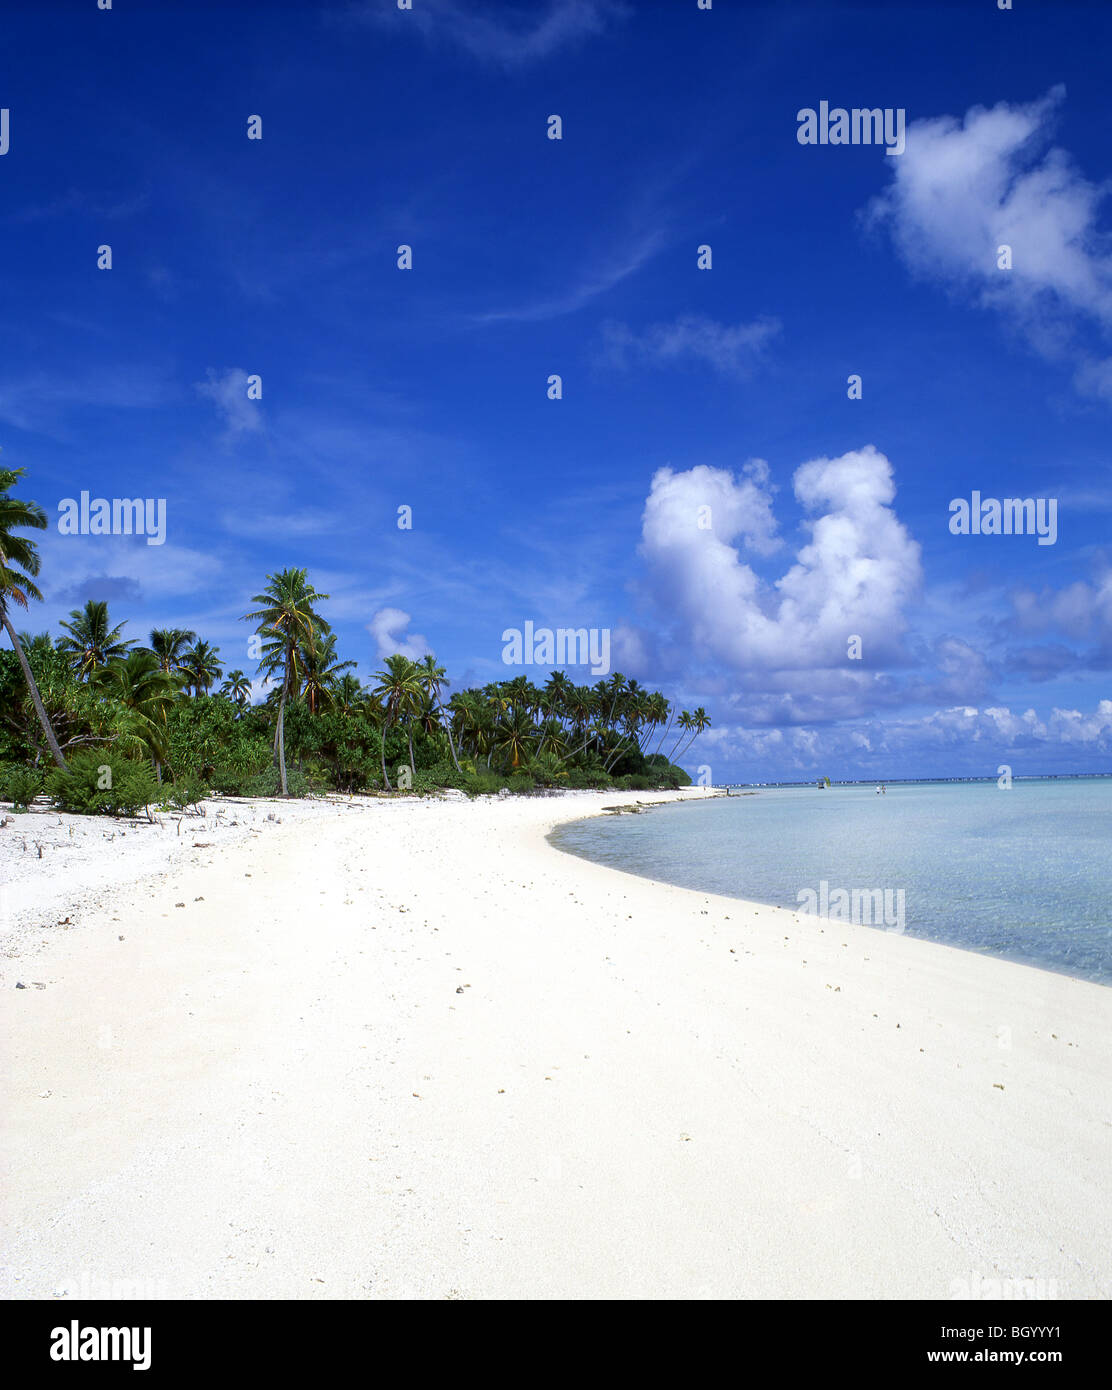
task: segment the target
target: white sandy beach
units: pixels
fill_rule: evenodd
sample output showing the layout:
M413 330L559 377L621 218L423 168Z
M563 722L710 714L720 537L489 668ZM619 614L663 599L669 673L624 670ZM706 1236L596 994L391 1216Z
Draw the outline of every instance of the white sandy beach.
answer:
M4 1276L8 1297L359 1298L755 1297L922 1298L1040 1292L1070 1298L1112 1297L1112 989L879 931L652 883L562 854L544 840L552 825L648 794L500 800L382 800L242 807L175 826L121 828L36 810L0 829L5 951L0 961L5 1089L3 1108Z

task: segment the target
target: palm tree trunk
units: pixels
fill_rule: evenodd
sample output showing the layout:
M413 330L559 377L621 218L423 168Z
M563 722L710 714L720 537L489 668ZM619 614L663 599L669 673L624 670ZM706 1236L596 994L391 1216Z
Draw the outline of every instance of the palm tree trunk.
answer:
M415 771L412 738L411 727L408 723L406 727L409 756L409 761L412 779L415 780Z
M393 790L388 777L385 760L385 743L384 739L385 721L379 725L380 737L380 745L381 761L384 789L388 791Z
M453 763L458 774L462 775L462 773L457 756L449 722L445 726L447 734Z
M285 758L284 729L284 716L288 683L288 668L284 682L280 700L278 720L277 735L281 784L281 793L282 797L288 797L288 785Z
M684 756L697 737L701 730L696 729L690 736L680 751L679 756Z
M3 625L11 640L16 653L37 714L53 758L58 767L65 770L67 766L43 705L40 694L21 644L5 610L2 614Z
M654 750L654 756L659 753L662 745L671 727L672 721L675 715L674 707L670 712L669 717L659 741L656 750Z

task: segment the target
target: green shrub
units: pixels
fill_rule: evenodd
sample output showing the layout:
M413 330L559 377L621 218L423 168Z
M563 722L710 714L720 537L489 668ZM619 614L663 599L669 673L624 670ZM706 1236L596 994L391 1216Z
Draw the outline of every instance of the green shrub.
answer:
M115 752L103 749L86 749L72 755L66 769L54 769L48 778L47 789L55 805L61 810L81 814L132 815L164 800L164 792L148 763L128 759Z
M490 771L482 770L467 775L463 789L471 796L488 795L495 795L504 784L502 778Z
M203 801L208 794L208 789L205 781L197 777L182 776L171 783L163 786L163 802L172 808L183 809Z
M532 756L525 765L523 771L533 779L539 786L563 788L568 785L568 771L560 758L549 751Z
M281 795L281 779L279 769L271 766L244 781L240 795L251 797L277 797ZM287 786L290 797L299 798L307 796L310 790L307 779L301 771L295 768L287 768Z
M259 776L263 768L244 768L222 765L214 769L212 776L208 779L211 789L216 793L229 796L248 796L247 786Z
M14 767L5 770L2 795L13 803L13 809L20 810L27 809L35 798L43 791L44 775L35 768Z
M600 770L589 770L577 769L570 772L564 785L574 790L598 790L607 789L611 786L610 779Z

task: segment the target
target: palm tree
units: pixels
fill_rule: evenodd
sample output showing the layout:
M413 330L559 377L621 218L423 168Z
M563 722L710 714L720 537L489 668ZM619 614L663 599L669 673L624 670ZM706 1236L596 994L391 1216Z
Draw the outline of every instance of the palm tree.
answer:
M364 692L358 678L349 671L338 679L332 693L336 707L343 713L352 713L358 709L364 698Z
M405 723L407 736L411 774L415 778L415 770L410 719L412 715L419 707L423 697L422 682L419 668L411 659L400 654L395 654L385 659L385 669L374 674L379 683L372 693L384 701L388 723Z
M461 748L469 747L477 757L490 751L489 731L492 725L488 708L481 693L477 690L467 690L454 694L449 701L450 716L460 740Z
M681 731L669 755L669 761L673 762L679 745L683 740L684 734L693 727L693 720L691 715L688 711L684 710L680 714L676 722L679 730Z
M512 768L517 769L522 758L527 756L532 751L535 735L534 726L526 710L518 708L498 722L495 729L495 750L510 755Z
M643 752L651 738L653 730L667 721L669 712L669 703L661 692L653 692L648 696L647 705L647 712L645 724L645 737L641 746Z
M381 700L376 694L364 691L361 711L364 717L380 732L380 755L384 790L391 792L392 788L388 775L385 758L385 730L388 718L386 710Z
M122 743L142 750L153 758L156 772L161 780L161 765L167 756L166 713L178 693L179 683L176 677L163 671L153 651L140 650L127 653L127 657L96 669L89 683L109 699L118 702L127 713Z
M689 716L685 711L679 722L681 726L691 731L690 735L679 756L683 756L694 741L695 737L711 724L710 718L703 707L699 707ZM674 748L671 760L674 761L676 754ZM684 722L685 715L687 720L686 726Z
M186 650L190 644L196 641L196 633L190 630L174 629L153 629L150 635L150 647L158 659L160 667L166 674L184 670Z
M284 718L287 699L300 688L304 652L313 652L319 638L331 631L328 624L315 610L314 605L329 597L315 591L309 583L306 569L288 568L275 575L269 575L266 589L250 601L262 606L245 616L245 620L257 620L256 632L264 637L262 660L258 669L272 678L280 669L282 680L276 734L276 754L280 771L282 796L289 796L285 759Z
M60 626L69 635L59 640L58 649L69 656L79 677L85 680L97 669L112 661L124 658L135 642L119 637L125 622L113 628L109 624L107 601L88 600L82 610L71 610L69 622L61 622Z
M440 700L440 690L446 679L446 669L437 663L434 655L429 652L418 666L419 677L430 702L436 712L438 721L444 712ZM446 719L443 726L447 734L452 760L457 772L461 773L453 739L450 719Z
M244 672L237 669L228 673L220 689L220 694L229 697L242 709L248 703L251 692L251 682Z
M42 657L52 654L55 650L55 645L48 632L35 634L26 631L19 633L19 639L24 649L28 654Z
M354 661L339 662L337 658L335 634L329 633L316 644L315 649L303 651L304 675L303 696L311 713L316 714L320 708L326 708L334 703L334 688L342 672L348 671L357 665Z
M209 689L222 676L222 667L219 661L219 649L202 640L195 643L181 658L180 669L185 678L186 684L192 687L195 695L207 694Z
M547 717L540 726L537 750L539 754L546 754L554 756L559 761L563 761L567 752L567 740L565 732L559 720L554 717Z
M11 602L26 610L29 599L42 600L42 595L33 581L40 569L41 561L36 544L29 539L13 534L16 529L47 529L47 515L37 503L17 500L9 495L11 490L24 475L25 469L12 470L0 469L0 620L13 645L37 715L55 763L64 770L67 766L48 718L21 642L10 620L8 608Z

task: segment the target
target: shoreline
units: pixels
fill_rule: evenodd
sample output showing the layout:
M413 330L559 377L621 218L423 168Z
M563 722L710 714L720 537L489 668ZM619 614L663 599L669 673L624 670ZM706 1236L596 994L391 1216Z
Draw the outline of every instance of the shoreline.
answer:
M1112 980L1093 980L1063 969L1056 969L1037 961L1004 955L970 946L961 946L908 931L893 933L890 929L874 924L856 924L818 913L813 913L760 900L727 894L653 877L563 846L553 838L555 832L575 824L601 818L598 813L556 822L548 833L547 842L559 852L611 871L628 875L646 882L678 888L683 891L713 896L736 902L747 909L784 911L796 918L802 915L835 928L845 927L888 935L897 934L907 939L987 960L992 960L1072 980L1106 990L1112 989ZM649 806L639 805L640 809L647 811L668 803L659 802ZM757 795L755 791L744 795Z
M1104 1298L1112 1293L1112 1186L1106 1159L1112 1122L1112 1002L1103 986L951 947L660 883L560 851L545 838L558 823L585 818L570 797L369 802L355 814L313 812L175 862L161 876L110 889L73 932L53 932L32 956L3 960L5 1248L9 1298L49 1298L138 1285L157 1298L425 1298L976 1298L975 1282L1038 1280L1057 1297ZM584 793L595 805L703 798L687 793ZM26 958L45 989L13 990Z

